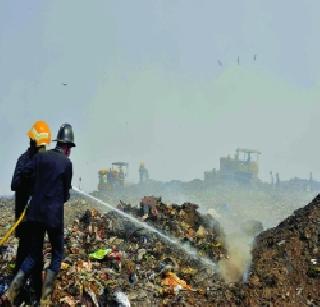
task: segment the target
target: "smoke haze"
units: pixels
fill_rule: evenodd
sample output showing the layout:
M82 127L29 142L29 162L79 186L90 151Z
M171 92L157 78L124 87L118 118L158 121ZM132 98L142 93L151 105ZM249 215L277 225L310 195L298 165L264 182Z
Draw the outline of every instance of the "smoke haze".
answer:
M2 1L0 5L0 105L1 161L0 194L10 194L10 181L16 159L28 145L25 133L36 119L47 120L55 135L60 124L67 121L74 127L77 146L71 155L74 166L74 184L78 186L78 178L82 177L82 186L86 191L97 189L97 169L110 166L111 162L121 160L130 162L129 180L137 182L139 161L144 161L152 178L161 180L202 178L203 171L218 166L220 157L233 153L236 147L251 147L261 150L261 178L268 180L270 170L278 171L282 179L297 176L306 178L312 170L316 180L320 178L318 130L318 116L320 109L320 46L318 38L320 4L317 0L304 3L289 0L260 3L250 0L240 1L183 1L72 1L30 1L23 3L16 1Z

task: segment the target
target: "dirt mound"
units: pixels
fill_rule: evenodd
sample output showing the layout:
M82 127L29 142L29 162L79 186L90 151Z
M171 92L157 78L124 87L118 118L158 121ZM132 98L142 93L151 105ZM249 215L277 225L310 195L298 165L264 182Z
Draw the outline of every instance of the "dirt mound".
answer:
M315 306L320 304L319 294L320 292L320 194L312 202L303 208L296 210L293 215L287 218L276 227L270 229L260 234L256 239L255 246L252 252L253 258L250 277L246 295L246 304L250 305L273 304L284 306L299 306L306 305Z

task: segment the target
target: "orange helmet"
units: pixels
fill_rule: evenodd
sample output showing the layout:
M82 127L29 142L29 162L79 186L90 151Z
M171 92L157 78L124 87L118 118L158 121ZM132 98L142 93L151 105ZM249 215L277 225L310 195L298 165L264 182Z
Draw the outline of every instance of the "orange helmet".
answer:
M50 144L51 142L51 131L48 125L45 121L39 120L40 121L36 121L28 132L27 134L29 138L34 140L37 144L37 146L46 145Z

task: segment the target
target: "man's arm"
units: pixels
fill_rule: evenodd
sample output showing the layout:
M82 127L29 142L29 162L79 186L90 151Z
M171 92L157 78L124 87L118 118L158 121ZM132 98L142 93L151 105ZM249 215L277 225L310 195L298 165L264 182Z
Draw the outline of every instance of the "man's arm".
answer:
M72 179L72 164L70 160L69 160L65 171L64 182L65 198L65 202L69 200L70 196L70 190L72 187L71 183Z
M17 160L17 161L14 172L11 182L11 189L12 191L16 191L19 187L20 186L21 178L19 170L20 169L19 165L19 161L21 157Z
M22 185L26 176L26 174L30 174L32 173L32 170L30 168L33 165L28 165L31 161L27 156L26 152L25 154L22 154L18 159L15 168L14 174L12 178L11 185L11 190L13 191L17 191ZM30 169L26 170L24 170L24 168L28 168Z

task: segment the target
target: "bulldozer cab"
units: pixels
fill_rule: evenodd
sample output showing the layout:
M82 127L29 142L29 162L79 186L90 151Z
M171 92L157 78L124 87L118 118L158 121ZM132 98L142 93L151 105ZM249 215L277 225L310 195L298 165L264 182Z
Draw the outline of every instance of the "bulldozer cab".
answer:
M259 155L261 154L259 151L246 149L242 149L238 148L239 149L236 149L235 159L245 163L255 162L256 164L259 160Z
M229 180L234 180L239 182L248 183L258 179L258 164L260 152L256 150L237 148L233 159L229 156L225 158L220 158L220 166L221 178Z

